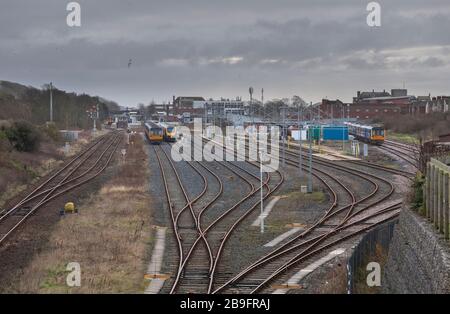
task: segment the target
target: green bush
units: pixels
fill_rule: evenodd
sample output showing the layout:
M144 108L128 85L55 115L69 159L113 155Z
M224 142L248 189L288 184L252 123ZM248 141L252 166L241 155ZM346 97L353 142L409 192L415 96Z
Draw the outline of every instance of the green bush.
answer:
M25 121L16 121L9 127L4 130L4 132L8 140L15 149L19 151L32 152L38 149L40 144L41 136L40 132L31 124Z
M422 214L424 213L424 205L423 190L425 182L425 178L422 174L418 174L415 179L412 187L413 191L412 199L411 202L412 208Z

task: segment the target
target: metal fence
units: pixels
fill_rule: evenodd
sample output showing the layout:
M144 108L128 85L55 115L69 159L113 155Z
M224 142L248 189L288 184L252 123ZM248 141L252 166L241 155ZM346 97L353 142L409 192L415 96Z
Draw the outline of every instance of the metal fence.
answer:
M431 159L431 161L427 163L426 180L424 194L426 212L426 217L432 222L437 230L444 235L445 239L450 239L449 229L450 225L449 221L450 209L450 194L449 187L450 167L435 159Z

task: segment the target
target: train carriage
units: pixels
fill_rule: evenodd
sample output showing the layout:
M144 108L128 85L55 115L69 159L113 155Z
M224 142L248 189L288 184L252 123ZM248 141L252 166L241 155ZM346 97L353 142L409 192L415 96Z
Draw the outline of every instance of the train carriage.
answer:
M383 126L379 125L369 126L371 125L362 125L348 122L344 124L346 124L349 130L349 134L353 135L357 139L371 144L380 145L384 144L385 136L385 130Z
M176 135L177 137L176 127L172 125L170 125L166 123L160 123L158 124L163 130L163 140L166 142L176 142Z
M164 134L163 128L152 122L150 122L145 124L145 133L148 139L151 144L159 144L163 142Z

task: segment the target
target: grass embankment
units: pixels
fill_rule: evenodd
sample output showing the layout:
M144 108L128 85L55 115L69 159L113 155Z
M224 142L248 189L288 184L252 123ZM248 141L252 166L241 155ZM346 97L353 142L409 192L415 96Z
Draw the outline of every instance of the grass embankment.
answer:
M47 134L43 133L42 142L36 150L31 152L25 152L16 150L8 141L5 136L5 132L0 130L0 208L3 208L7 202L21 193L40 180L54 170L60 167L65 158L69 158L79 153L92 140L96 137L104 134L106 132L100 131L94 135L89 132L84 132L80 134L80 139L76 142L71 144L70 150L65 154L62 141L56 141L50 138ZM0 121L1 128L2 121Z
M0 121L0 208L4 207L6 202L25 190L29 185L34 183L41 178L60 165L63 158L63 154L57 150L57 143L43 133L41 145L33 146L31 151L19 151L10 141L8 136L12 136L12 132L7 133L11 128L12 123L8 121Z
M415 135L402 133L390 132L388 130L387 135L387 139L390 140L407 144L416 145L420 142L419 141L417 137Z
M150 226L150 201L148 193L147 169L145 165L146 157L143 140L135 135L134 145L129 146L126 162L119 161L116 167L114 177L106 182L98 192L92 193L88 199L78 206L79 214L70 214L60 220L53 231L49 242L39 255L34 258L29 267L25 270L19 291L24 292L53 293L119 293L124 292L131 293L143 291L145 283L143 277L145 272L151 231ZM69 262L79 262L81 270L81 287L71 287L66 286L66 278L68 274L66 267Z

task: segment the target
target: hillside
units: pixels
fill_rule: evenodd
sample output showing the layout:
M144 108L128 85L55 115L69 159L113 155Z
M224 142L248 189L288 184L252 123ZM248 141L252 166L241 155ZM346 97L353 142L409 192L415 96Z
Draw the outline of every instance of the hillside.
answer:
M23 119L39 125L43 124L49 120L49 93L48 86L45 86L41 89L6 81L0 81L0 120L14 119L13 120ZM103 119L108 116L110 110L117 110L119 106L115 103L96 96L92 96L85 94L79 94L67 92L53 87L53 114L54 120L59 128L89 128L92 122L87 117L86 110L99 103L100 119Z

